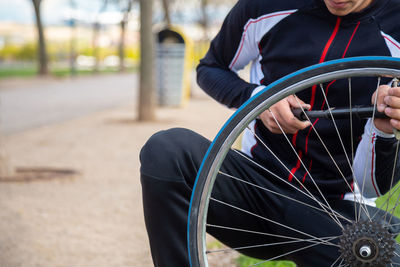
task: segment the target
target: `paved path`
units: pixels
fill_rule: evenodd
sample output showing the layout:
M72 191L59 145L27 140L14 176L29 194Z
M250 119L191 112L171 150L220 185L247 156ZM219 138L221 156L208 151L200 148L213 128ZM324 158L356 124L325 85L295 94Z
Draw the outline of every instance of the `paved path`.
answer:
M35 127L41 126L70 119L123 104L133 103L136 98L136 89L138 86L137 75L132 74L119 74L79 77L72 79L42 79L34 78L26 80L13 80L5 81L0 80L0 125L2 132L8 134L18 132Z
M232 111L218 104L203 94L196 95L184 109L170 108L158 109L156 122L136 123L134 109L132 104L88 114L82 117L10 134L0 140L0 149L4 152L11 167L48 167L78 170L80 174L62 179L40 180L29 182L0 182L0 267L71 267L134 267L152 267L148 242L143 219L139 173L139 152L144 143L154 132L172 127L186 127L194 130L209 138L213 138ZM112 83L112 77L107 77L98 84ZM129 76L119 78L131 81Z

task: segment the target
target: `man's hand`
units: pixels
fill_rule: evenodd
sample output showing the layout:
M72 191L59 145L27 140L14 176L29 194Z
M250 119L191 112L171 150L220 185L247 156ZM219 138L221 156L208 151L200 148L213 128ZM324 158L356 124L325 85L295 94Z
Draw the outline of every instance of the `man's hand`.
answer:
M377 100L377 109L379 112L383 112L391 119L381 119L375 118L374 123L376 128L386 133L393 133L393 128L400 130L400 87L391 87L387 85L382 85L375 92L372 97L372 105L375 101L376 93L378 93Z
M276 133L281 134L282 132L280 126L285 133L293 134L300 130L304 129L310 125L310 121L301 121L296 118L292 113L292 109L297 108L303 107L303 109L307 110L311 108L310 104L306 104L295 96L291 95L273 105L267 110L260 114L260 118L264 124L272 133Z

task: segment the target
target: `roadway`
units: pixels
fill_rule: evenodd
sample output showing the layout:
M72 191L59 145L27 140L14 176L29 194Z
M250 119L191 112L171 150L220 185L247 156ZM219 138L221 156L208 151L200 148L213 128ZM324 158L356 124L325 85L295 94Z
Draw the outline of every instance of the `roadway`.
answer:
M133 104L136 98L138 85L138 80L137 75L130 73L128 74L116 74L100 75L62 79L50 78L40 78L12 79L0 80L0 129L3 134L11 134L37 127L60 122L103 110L122 105Z

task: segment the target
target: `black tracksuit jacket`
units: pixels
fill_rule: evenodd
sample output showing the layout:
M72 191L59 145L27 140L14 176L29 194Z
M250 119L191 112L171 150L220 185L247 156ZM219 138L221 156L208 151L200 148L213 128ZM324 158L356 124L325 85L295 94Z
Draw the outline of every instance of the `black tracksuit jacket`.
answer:
M210 49L197 68L197 79L200 86L211 96L227 106L236 108L250 98L253 91L261 85L267 85L288 74L305 67L330 60L347 57L364 56L385 56L400 57L400 0L375 0L370 6L359 13L354 13L340 17L331 14L322 0L239 0L226 18L220 31L211 44ZM313 188L312 181L283 135L270 133L260 121L256 120L251 126L264 141L283 161L287 168L283 167L248 131L245 137L243 151L268 168L292 181L294 176L307 186ZM342 198L350 190L313 131L308 128L289 137L299 155L314 179L326 194L335 198ZM378 134L372 141L373 166L370 179L376 196L383 194L392 175L385 172L390 164L387 159L393 157L395 142L395 138L383 138ZM320 119L312 121L314 126L323 138L329 149L349 183L353 181L350 169L332 122ZM376 79L352 79L352 104L371 104L371 94L376 90ZM331 106L339 107L348 105L347 81L339 80L324 85ZM315 109L326 109L322 93L317 87L296 95ZM343 120L337 122L348 153L351 157L349 122ZM360 142L366 121L359 120L353 122L355 145ZM250 83L243 80L236 73L251 62Z

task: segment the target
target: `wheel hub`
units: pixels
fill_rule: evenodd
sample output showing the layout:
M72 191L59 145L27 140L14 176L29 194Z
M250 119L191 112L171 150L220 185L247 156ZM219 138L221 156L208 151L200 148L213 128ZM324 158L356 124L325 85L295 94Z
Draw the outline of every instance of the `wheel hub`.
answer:
M355 241L353 245L353 253L359 261L370 262L377 258L379 252L378 245L375 241L370 238L364 237Z
M363 266L370 267L374 266L377 267L383 267L387 266L394 255L395 247L395 241L392 236L384 226L376 222L362 221L345 226L344 230L339 242L341 256L344 262L353 267Z

